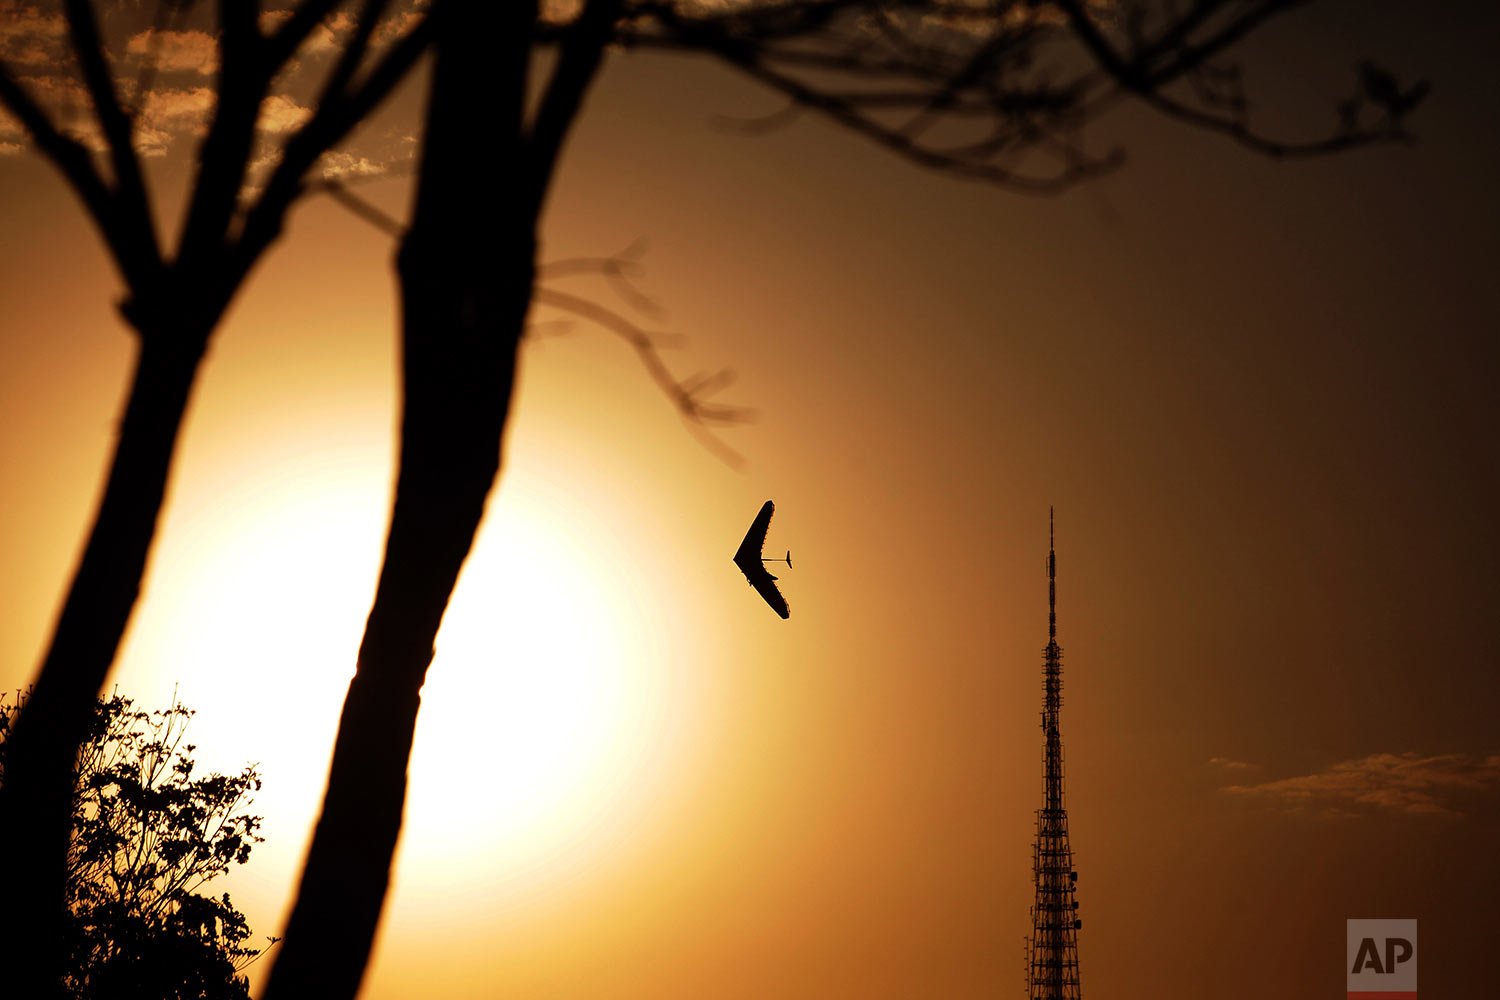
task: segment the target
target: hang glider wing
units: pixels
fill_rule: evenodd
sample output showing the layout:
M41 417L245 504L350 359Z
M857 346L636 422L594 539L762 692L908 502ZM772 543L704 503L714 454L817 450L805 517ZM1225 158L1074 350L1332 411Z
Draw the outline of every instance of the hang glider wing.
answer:
M761 508L732 559L748 577L754 571L762 568L761 559L764 541L774 512L774 502L768 499Z
M762 568L758 573L753 575L747 574L751 585L766 601L775 612L783 619L789 619L789 605L774 583L775 577Z
M749 583L782 619L789 618L789 606L773 582L777 579L764 568L761 555L765 538L774 512L774 503L768 499L760 510L733 558L734 562L746 577Z

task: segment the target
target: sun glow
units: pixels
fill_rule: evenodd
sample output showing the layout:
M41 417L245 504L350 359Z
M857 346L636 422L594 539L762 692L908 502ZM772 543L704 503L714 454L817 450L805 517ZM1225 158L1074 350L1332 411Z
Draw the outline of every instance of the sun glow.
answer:
M395 882L404 911L455 911L554 890L618 848L664 769L678 699L657 645L652 598L615 540L621 533L586 511L591 492L524 458L510 462L447 611L425 687L409 773L407 807ZM378 573L389 487L388 446L376 437L339 439L334 427L320 440L280 437L197 464L190 453L163 529L147 595L116 677L121 690L148 705L177 694L199 713L200 763L217 769L257 760L266 783L254 805L267 819L256 865L272 884L296 872L304 833L316 817L338 715Z
M668 684L645 648L646 632L636 627L625 572L571 521L540 481L518 475L492 511L450 605L426 685L412 763L403 870L420 869L423 892L440 892L451 879L516 885L570 857L604 824L629 810L628 794L639 787L660 747L668 704Z

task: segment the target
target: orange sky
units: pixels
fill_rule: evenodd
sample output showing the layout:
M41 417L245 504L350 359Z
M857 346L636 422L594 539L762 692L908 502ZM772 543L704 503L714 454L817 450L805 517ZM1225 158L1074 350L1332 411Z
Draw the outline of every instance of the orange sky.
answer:
M1338 39L1326 63L1337 94L1358 51L1436 82L1414 146L1280 165L1132 111L1102 126L1132 152L1122 174L1054 199L1026 199L920 172L813 120L752 140L710 128L712 114L765 114L777 102L713 64L615 55L566 154L544 233L544 259L602 254L648 239L644 284L688 342L667 357L680 375L730 365L740 377L724 399L753 406L760 419L723 435L749 462L737 473L694 442L621 341L582 325L528 344L501 489L441 634L419 729L406 836L365 998L909 998L1020 996L1039 770L1047 506L1056 504L1068 802L1079 872L1081 982L1090 997L1320 998L1338 992L1346 917L1418 917L1424 994L1481 996L1500 831L1496 598L1500 591L1496 250L1494 16L1447 3L1413 11L1322 6L1266 40L1277 97L1326 80L1301 61ZM266 842L227 886L259 935L277 932L321 790L323 766L378 567L392 462L395 360L389 240L332 203L304 204L221 328L193 404L148 582L114 680L146 705L182 692L207 766L261 761ZM128 370L130 341L112 313L115 279L72 198L38 159L0 155L0 511L0 687L27 683L89 517ZM782 581L793 615L781 623L746 586L728 558L764 498L778 502L767 548L796 554ZM409 89L374 129L409 129L420 93ZM394 180L365 190L400 215L406 190ZM156 162L164 192L181 176L171 156ZM570 278L567 288L609 300L606 285Z

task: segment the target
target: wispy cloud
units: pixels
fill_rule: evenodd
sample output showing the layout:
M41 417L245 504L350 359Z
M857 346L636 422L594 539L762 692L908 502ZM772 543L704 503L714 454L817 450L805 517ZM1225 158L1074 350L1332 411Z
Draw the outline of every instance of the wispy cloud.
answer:
M61 14L44 12L36 5L19 3L14 0L0 0L0 58L10 65L28 67L43 67L54 64L65 55L66 24Z
M306 55L322 55L333 51L339 47L355 25L354 19L345 11L336 11L322 22L314 27L303 43L302 52Z
M1455 800L1466 794L1486 793L1500 786L1500 754L1481 758L1460 754L1424 756L1408 752L1400 754L1380 753L1334 764L1317 773L1256 783L1235 784L1223 788L1226 793L1287 808L1334 815L1373 810L1410 814L1460 815ZM1238 762L1214 758L1232 769Z
M1216 756L1209 759L1208 764L1211 766L1228 770L1244 770L1256 768L1256 765L1222 756Z
M216 92L206 87L189 88L160 88L147 93L137 123L133 142L143 156L163 156L175 138L184 134L201 136L205 132L208 119L216 103Z
M407 34L416 24L425 13L426 3L416 3L411 5L413 9L399 12L390 15L377 24L371 40L378 46L386 45Z
M121 32L122 48L111 54L122 71L115 82L121 99L134 116L133 145L141 156L154 159L167 156L186 139L203 136L215 110L216 94L208 79L219 71L217 33L200 30L161 30L143 27L133 33ZM0 59L17 70L20 84L60 130L96 152L106 148L88 90L82 85L69 43L66 19L46 5L26 0L0 0ZM306 123L313 112L304 103L307 89L317 82L300 75L296 58L279 75L272 95L263 100L257 122L259 141L252 173L263 172L277 156L272 146ZM391 141L372 146L367 140L364 148L342 152L325 159L317 168L325 177L347 179L381 176L412 154L407 145ZM299 58L320 57L322 61L340 49L355 26L349 13L337 10L314 27L299 51ZM407 32L427 4L426 0L397 0L390 15L376 27L376 48ZM30 138L17 120L0 107L0 156L12 156L30 145ZM142 93L137 93L138 70L148 62L167 76ZM293 14L286 6L261 12L261 31L272 31Z
M69 77L43 74L22 77L17 82L32 98L53 114L57 126L62 133L75 139L96 152L107 148L92 114L92 98L81 83ZM15 122L12 134L15 138L25 138L24 130Z
M262 11L258 19L258 27L263 34L268 34L293 17L295 12L290 8L276 8Z
M366 179L382 176L390 170L390 163L372 161L366 157L344 152L336 151L325 154L319 161L318 166L324 179L334 180Z
M306 122L311 115L312 111L286 95L273 95L263 99L257 124L260 131L276 134L292 131Z
M165 71L189 71L211 76L218 68L218 51L216 38L206 32L194 30L181 31L148 29L131 36L126 42L126 53L139 61L153 61L156 68Z

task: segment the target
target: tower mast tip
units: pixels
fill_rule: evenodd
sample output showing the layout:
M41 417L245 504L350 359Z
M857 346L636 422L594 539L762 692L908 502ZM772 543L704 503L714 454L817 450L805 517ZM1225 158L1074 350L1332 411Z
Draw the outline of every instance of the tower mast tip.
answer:
M1056 641L1056 617L1055 510L1049 506L1049 549L1048 562L1049 640L1044 652L1044 690L1042 725L1044 732L1044 805L1037 813L1037 835L1033 855L1035 902L1031 909L1032 932L1027 941L1027 1000L1080 1000L1076 931L1081 927L1076 894L1077 873L1073 865L1064 800L1063 753L1060 731L1060 710L1062 702L1061 650Z

